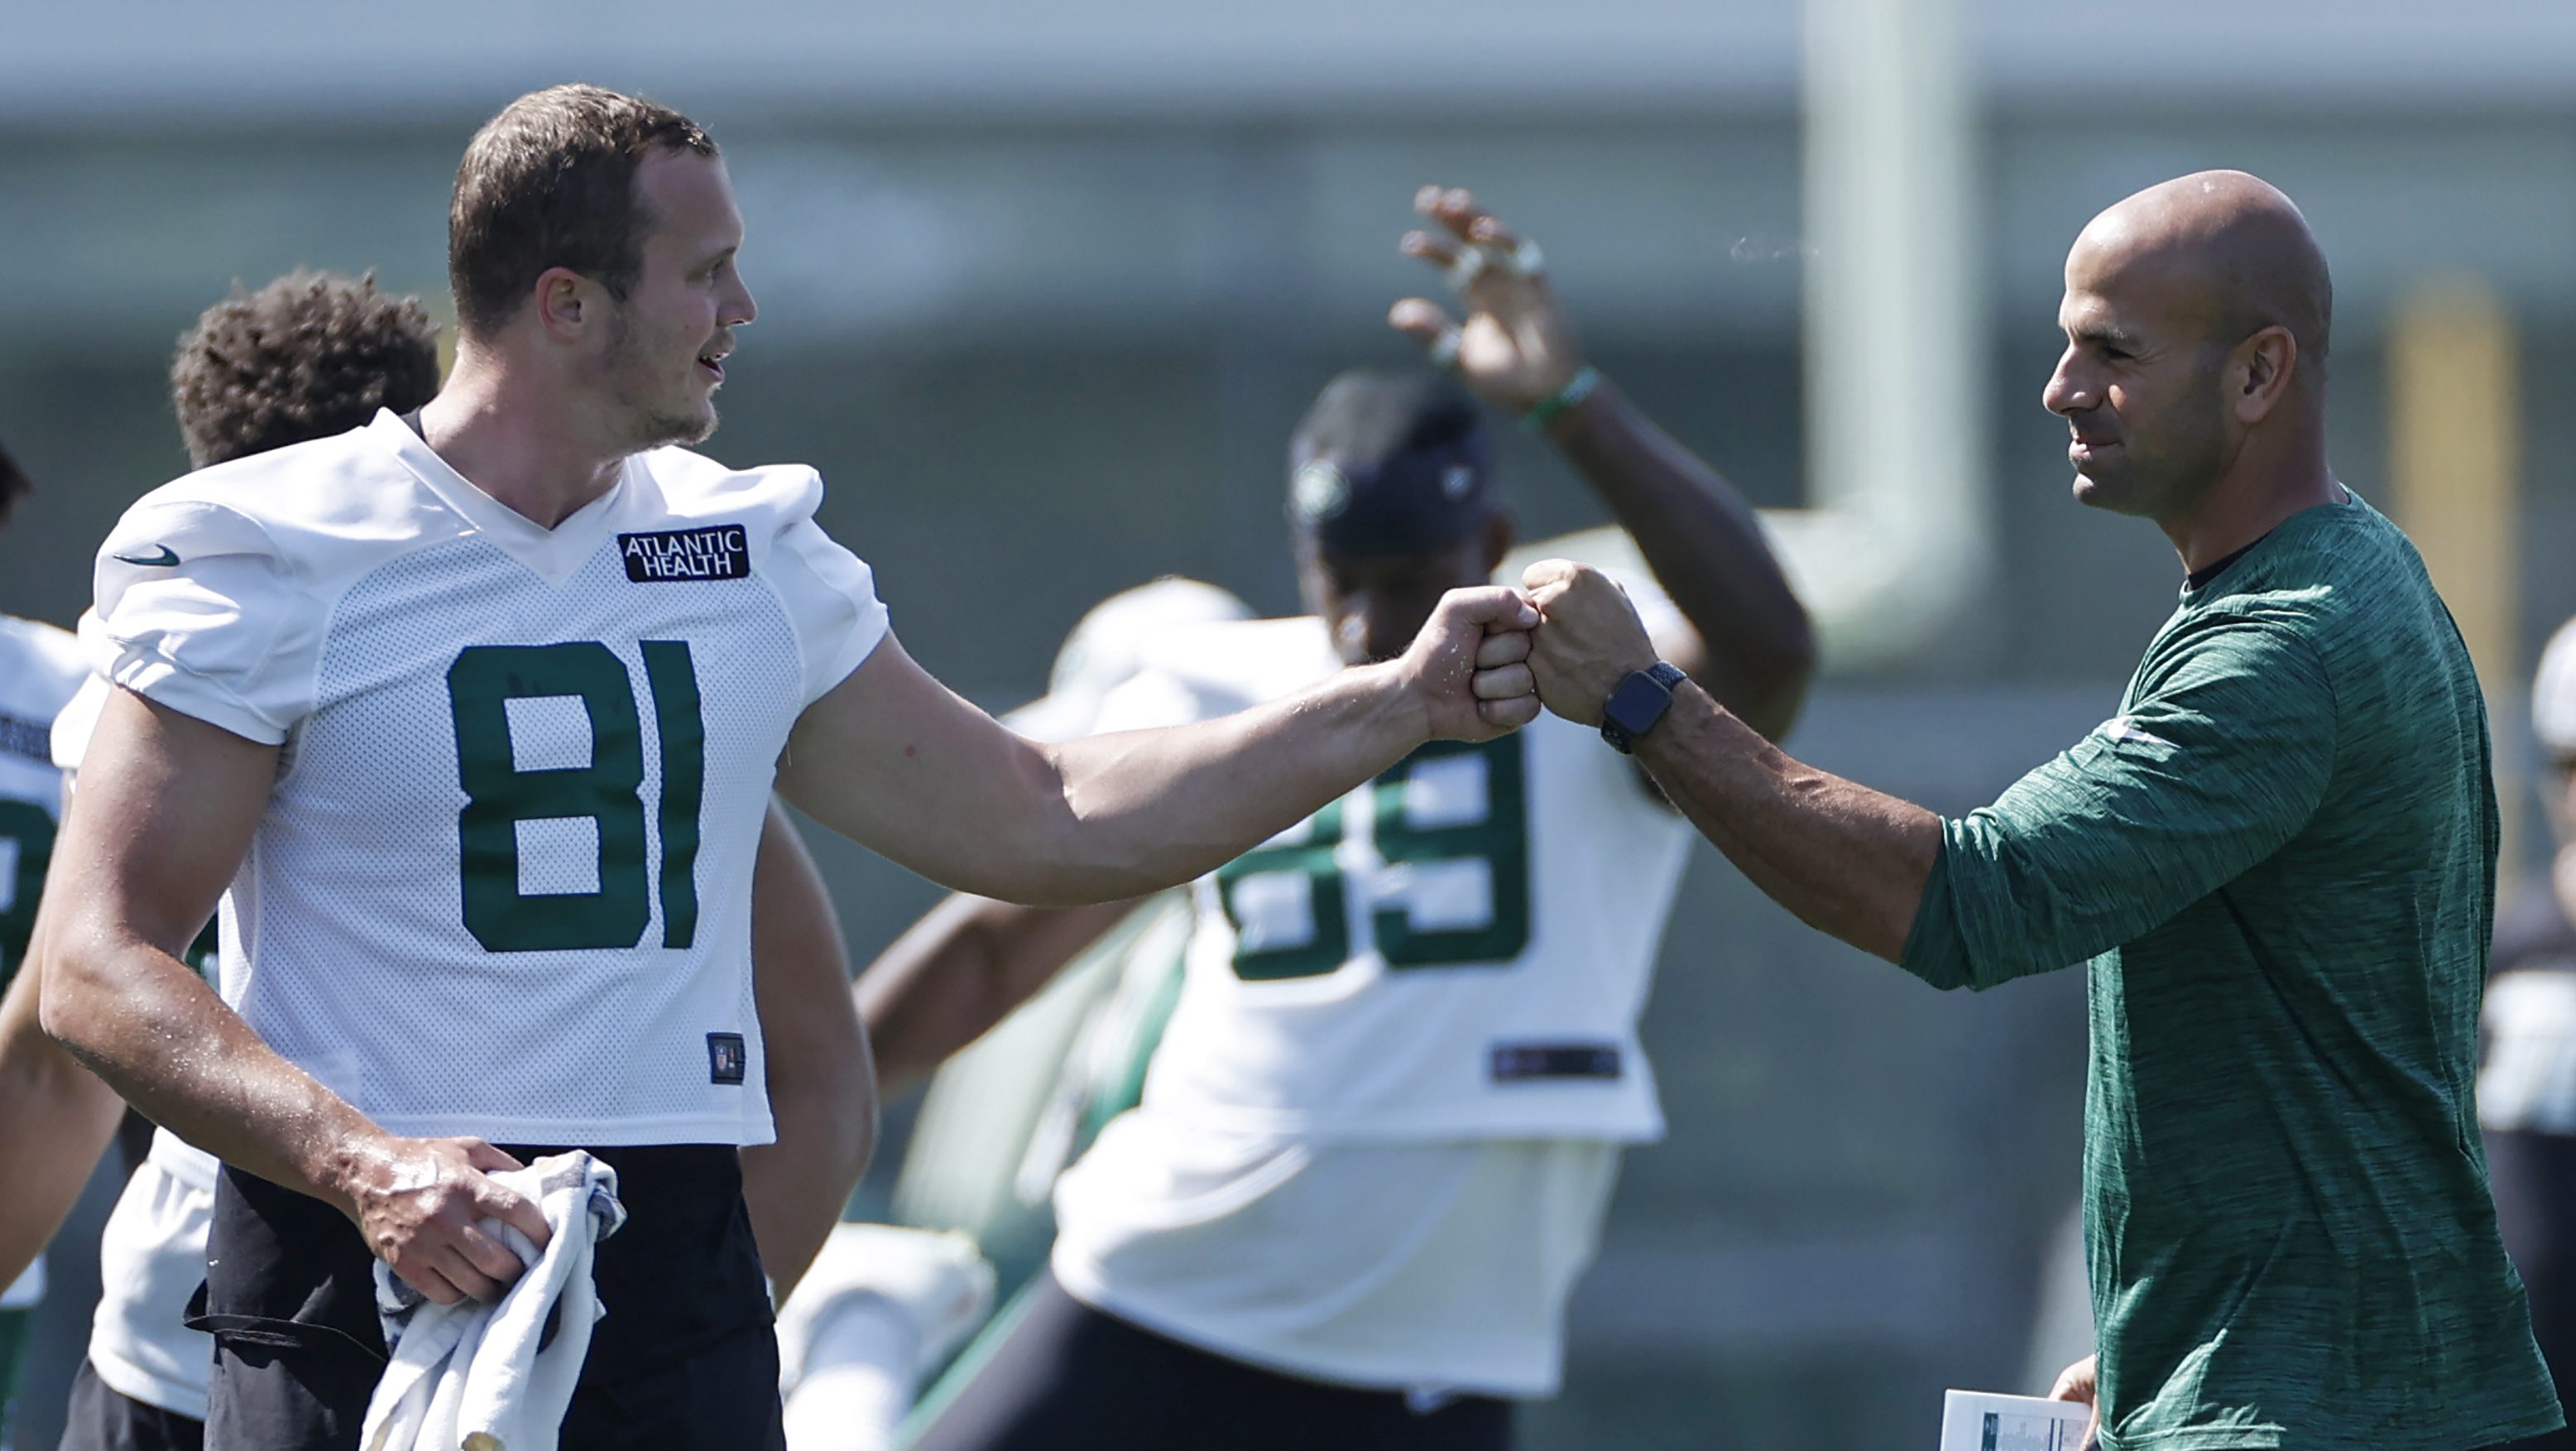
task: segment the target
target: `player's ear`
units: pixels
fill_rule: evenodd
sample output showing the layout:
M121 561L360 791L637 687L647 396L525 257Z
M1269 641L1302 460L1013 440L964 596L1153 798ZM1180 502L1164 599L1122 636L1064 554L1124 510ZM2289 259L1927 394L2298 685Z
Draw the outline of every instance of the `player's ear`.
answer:
M1484 528L1484 544L1486 571L1489 575L1498 570L1516 540L1516 522L1509 510L1497 508L1490 515Z
M586 278L568 268L554 267L543 272L534 284L532 306L541 327L550 338L563 343L579 340L596 311L592 286Z

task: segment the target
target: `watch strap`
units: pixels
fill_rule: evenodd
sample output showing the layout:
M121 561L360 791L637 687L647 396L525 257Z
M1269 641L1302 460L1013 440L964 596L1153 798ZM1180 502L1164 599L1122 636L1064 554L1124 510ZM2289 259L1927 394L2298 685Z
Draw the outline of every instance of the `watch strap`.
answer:
M1623 754L1632 753L1635 741L1648 733L1669 708L1672 692L1686 677L1684 672L1667 662L1659 661L1626 677L1605 702L1600 731L1604 740Z

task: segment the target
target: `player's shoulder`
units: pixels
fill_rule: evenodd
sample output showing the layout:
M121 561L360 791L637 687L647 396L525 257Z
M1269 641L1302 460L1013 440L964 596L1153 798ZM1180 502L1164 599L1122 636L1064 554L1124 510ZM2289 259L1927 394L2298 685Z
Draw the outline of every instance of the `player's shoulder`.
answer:
M245 457L189 473L148 493L125 512L101 552L103 564L118 561L143 569L175 567L189 558L213 555L267 555L297 573L327 566L335 557L406 547L457 526L387 429L411 439L407 426L387 412L373 423L343 433Z
M73 697L88 673L76 635L45 622L0 615L0 712L16 719L48 721Z
M638 457L657 489L660 508L677 527L701 527L738 522L756 534L773 535L812 517L822 500L823 486L819 473L811 466L791 463L738 468L685 448L664 446Z

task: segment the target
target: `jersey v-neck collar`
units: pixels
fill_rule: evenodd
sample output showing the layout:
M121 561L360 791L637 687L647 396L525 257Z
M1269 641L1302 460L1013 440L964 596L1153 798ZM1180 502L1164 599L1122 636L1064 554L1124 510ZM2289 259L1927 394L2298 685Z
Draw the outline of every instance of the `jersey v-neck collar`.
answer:
M503 551L551 585L560 586L569 581L595 553L638 490L633 478L641 466L634 456L621 462L618 480L604 493L549 530L490 496L447 464L402 417L381 408L369 427L383 445L467 524L470 532Z

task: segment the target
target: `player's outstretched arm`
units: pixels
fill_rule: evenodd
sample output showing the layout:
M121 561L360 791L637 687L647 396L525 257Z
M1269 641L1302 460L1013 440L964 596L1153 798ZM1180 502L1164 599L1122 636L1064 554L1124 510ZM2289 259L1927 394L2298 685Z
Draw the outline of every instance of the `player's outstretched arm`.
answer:
M906 1091L1037 993L1060 969L1135 909L1132 899L1061 909L1023 907L983 897L960 894L945 899L891 945L860 976L856 990L860 1011L876 1049L880 1086L889 1095Z
M1526 723L1537 710L1525 659L1534 614L1516 591L1489 587L1450 592L1403 657L1352 669L1303 692L1214 722L1046 745L1018 737L938 684L888 637L861 667L806 711L792 735L778 778L783 795L822 822L950 888L1030 905L1067 906L1136 897L1215 869L1434 739L1486 739Z
M781 806L771 803L760 840L753 883L752 950L755 995L765 1053L766 1083L776 1134L774 1142L742 1150L745 1203L764 1268L781 1303L818 1255L872 1154L877 1128L877 1094L868 1038L851 999L849 960L832 902L809 852Z
M113 1137L124 1107L115 1092L44 1034L39 1023L41 973L31 967L16 974L0 1004L0 1125L0 1183L9 1187L0 1197L0 1285L14 1281L45 1247L71 1208Z
M1469 314L1461 325L1429 298L1405 298L1390 310L1390 324L1449 361L1465 384L1491 406L1524 419L1546 410L1536 423L1602 498L1682 615L1680 626L1657 634L1655 648L1747 724L1776 741L1794 721L1816 667L1816 651L1809 619L1769 547L1753 509L1723 478L1634 407L1617 387L1589 368L1572 322L1536 262L1536 249L1462 190L1426 186L1414 204L1432 226L1406 234L1400 249L1446 270Z
M548 1227L534 1204L484 1176L516 1162L478 1139L399 1139L270 1049L179 957L210 915L246 852L274 782L279 752L119 689L108 700L82 764L81 783L56 846L37 927L43 1029L147 1116L241 1170L323 1199L350 1215L373 1252L435 1301L491 1297L522 1268L514 1252L474 1227L482 1217L502 1217L542 1244Z

